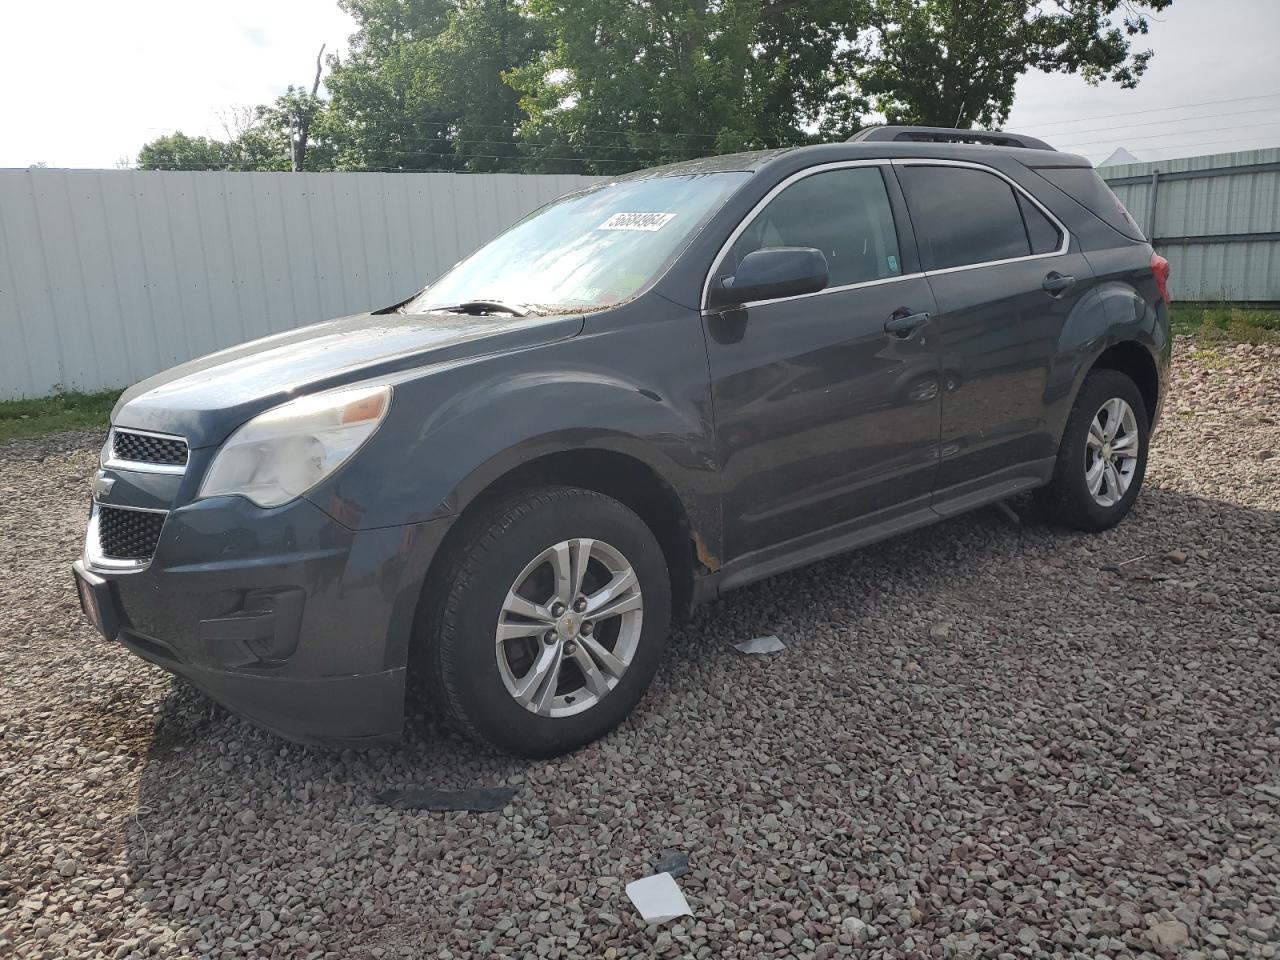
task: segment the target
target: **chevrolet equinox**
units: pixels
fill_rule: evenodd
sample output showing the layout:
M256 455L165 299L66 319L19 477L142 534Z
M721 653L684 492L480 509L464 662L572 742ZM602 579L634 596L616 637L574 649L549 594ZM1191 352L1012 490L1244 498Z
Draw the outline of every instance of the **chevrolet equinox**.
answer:
M299 741L371 741L401 734L408 676L421 677L429 697L462 731L522 756L557 755L605 734L636 706L657 670L674 616L729 589L1030 490L1050 522L1092 532L1118 524L1136 500L1169 376L1168 267L1087 161L1017 134L880 126L843 143L707 158L599 182L540 208L401 304L268 337L182 364L126 390L114 410L75 576L85 612L100 631L265 728Z

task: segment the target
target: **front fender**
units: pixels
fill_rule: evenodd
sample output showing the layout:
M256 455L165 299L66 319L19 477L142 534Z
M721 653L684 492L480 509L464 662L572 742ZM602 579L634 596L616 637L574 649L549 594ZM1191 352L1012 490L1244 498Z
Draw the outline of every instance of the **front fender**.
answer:
M712 423L704 346L696 319L678 315L584 334L572 340L432 370L398 384L387 421L354 459L308 496L342 523L357 529L407 524L457 515L490 484L509 471L537 457L569 450L598 449L626 455L649 467L677 494L691 521L707 521L703 535L718 546L719 534Z

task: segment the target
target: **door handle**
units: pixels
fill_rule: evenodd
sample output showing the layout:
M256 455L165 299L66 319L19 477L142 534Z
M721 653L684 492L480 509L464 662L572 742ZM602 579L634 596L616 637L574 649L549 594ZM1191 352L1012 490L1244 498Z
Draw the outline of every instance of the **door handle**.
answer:
M909 313L903 308L893 314L884 324L884 331L901 339L906 339L914 335L915 331L929 322L930 316L929 312Z
M1056 296L1062 293L1075 284L1075 276L1063 275L1053 270L1043 279L1042 288L1051 295Z

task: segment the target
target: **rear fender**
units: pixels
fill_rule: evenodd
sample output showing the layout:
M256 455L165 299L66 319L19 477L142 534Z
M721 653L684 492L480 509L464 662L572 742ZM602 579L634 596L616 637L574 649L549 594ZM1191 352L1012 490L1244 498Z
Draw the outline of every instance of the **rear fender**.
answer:
M1167 340L1161 336L1162 329L1167 331L1167 318L1162 322L1157 310L1131 284L1111 279L1100 283L1078 303L1063 326L1056 355L1056 361L1046 390L1046 409L1053 435L1060 439L1072 406L1084 379L1102 355L1114 345L1125 342L1137 342L1149 351L1160 375L1160 396L1165 394L1167 364Z

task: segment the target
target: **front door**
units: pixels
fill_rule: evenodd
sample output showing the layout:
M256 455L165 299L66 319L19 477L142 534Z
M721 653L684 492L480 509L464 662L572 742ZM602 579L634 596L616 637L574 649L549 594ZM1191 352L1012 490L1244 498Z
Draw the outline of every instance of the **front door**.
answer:
M920 317L935 312L928 282L914 270L914 248L904 260L889 193L897 190L889 167L862 162L800 173L743 223L712 276L731 276L746 253L769 246L815 247L825 255L831 279L820 293L755 303L705 315L718 451L722 475L726 560L747 564L820 546L863 525L889 524L894 516L927 509L936 469L940 410L938 367L930 323ZM897 332L885 332L889 320L899 320Z

